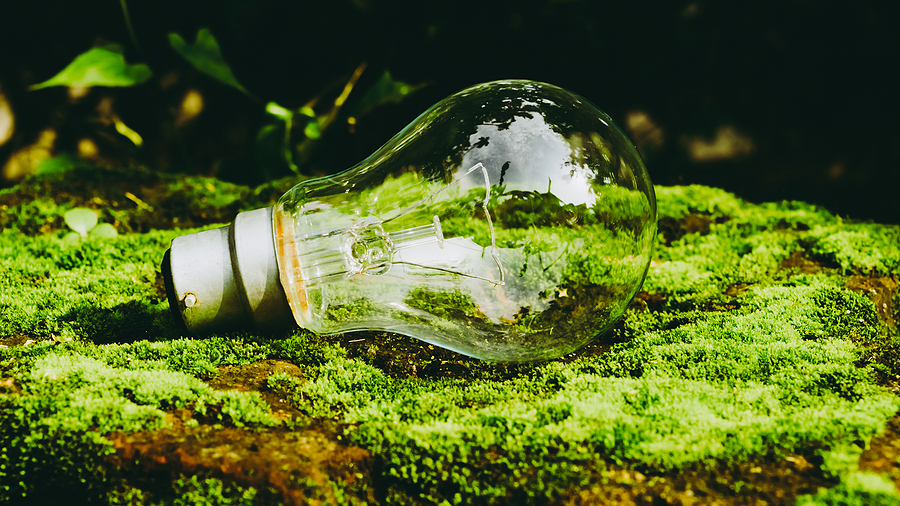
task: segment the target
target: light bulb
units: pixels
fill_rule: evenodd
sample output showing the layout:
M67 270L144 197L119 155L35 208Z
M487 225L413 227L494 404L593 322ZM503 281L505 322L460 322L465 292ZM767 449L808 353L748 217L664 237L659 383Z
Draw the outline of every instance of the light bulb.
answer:
M434 105L367 159L342 173L302 182L283 195L274 207L239 214L231 226L174 239L163 266L172 310L194 334L252 325L266 330L295 324L323 335L375 329L403 334L477 358L498 361L527 361L555 358L578 349L611 326L622 315L645 278L656 236L656 197L639 153L610 117L583 98L555 86L521 79L486 83L467 88Z

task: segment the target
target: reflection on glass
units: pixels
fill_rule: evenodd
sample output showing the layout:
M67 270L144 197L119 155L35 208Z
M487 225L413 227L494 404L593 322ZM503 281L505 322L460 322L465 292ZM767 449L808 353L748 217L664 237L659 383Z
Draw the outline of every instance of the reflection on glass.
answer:
M527 81L500 81L467 88L432 107L369 158L341 174L304 182L286 193L276 206L275 229L281 277L298 324L321 334L380 329L405 334L479 358L505 361L553 358L578 349L618 319L644 280L656 233L656 205L652 186L642 161L632 144L603 112L579 96L550 85Z

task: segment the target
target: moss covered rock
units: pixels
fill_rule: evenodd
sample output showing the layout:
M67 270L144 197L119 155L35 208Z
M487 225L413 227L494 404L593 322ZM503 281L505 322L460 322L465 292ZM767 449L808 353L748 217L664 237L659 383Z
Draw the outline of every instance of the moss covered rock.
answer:
M292 181L252 189L199 178L181 178L155 173L82 168L30 179L0 195L0 503L70 502L98 504L678 504L900 504L898 492L900 337L897 330L900 230L898 226L853 222L800 202L751 204L720 190L699 186L659 188L660 240L644 287L620 322L581 351L551 362L520 364L483 363L401 336L367 331L323 339L303 330L276 335L237 332L196 339L184 335L171 319L158 266L171 238L230 220L238 211L270 204ZM75 207L89 207L119 231L118 237L67 243L63 213Z

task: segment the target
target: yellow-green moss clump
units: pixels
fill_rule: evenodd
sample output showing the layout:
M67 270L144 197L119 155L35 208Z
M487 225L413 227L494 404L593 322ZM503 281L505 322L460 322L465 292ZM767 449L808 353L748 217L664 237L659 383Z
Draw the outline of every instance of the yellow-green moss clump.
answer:
M241 209L271 202L279 193L278 185L254 191L203 179L183 179L142 172L79 170L28 180L0 195L0 503L179 504L589 504L626 503L854 505L900 505L894 476L860 455L900 439L894 430L900 399L892 390L900 378L900 336L897 332L900 226L852 222L801 202L752 205L720 190L698 186L659 188L660 240L644 288L619 324L580 352L543 364L494 364L475 361L401 336L368 332L323 339L301 330L281 335L234 333L195 339L183 335L170 318L157 264L172 237L228 220ZM65 244L61 213L76 206L93 207L120 231L119 237Z

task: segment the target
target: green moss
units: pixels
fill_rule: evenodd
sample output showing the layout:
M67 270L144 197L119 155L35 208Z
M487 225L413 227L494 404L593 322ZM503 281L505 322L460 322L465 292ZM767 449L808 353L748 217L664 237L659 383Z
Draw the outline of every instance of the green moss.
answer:
M235 426L274 424L266 405L256 393L215 392L199 379L180 373L158 370L124 370L108 366L102 361L61 350L51 350L36 360L28 371L16 376L15 383L20 392L15 394L0 394L0 416L4 430L0 436L0 460L6 464L0 470L0 503L27 497L29 501L37 500L45 494L60 495L67 491L73 494L86 494L88 502L106 489L106 473L102 458L112 452L112 443L102 435L111 431L146 430L166 426L166 411L190 408L198 417ZM48 475L56 477L54 490L43 490Z
M811 243L810 251L814 254L839 264L842 270L847 273L857 272L866 274L870 273L882 275L887 275L900 269L900 227L874 224L844 224L825 227L817 227L811 231L809 239Z
M725 314L709 314L695 321L669 330L643 333L626 343L617 346L601 358L602 367L614 376L662 375L715 382L750 382L781 385L787 396L801 400L810 392L817 396L822 395L824 389L849 398L859 398L873 371L857 368L860 353L853 343L867 341L875 337L879 324L872 303L865 298L817 278L810 285L791 287L779 286L754 288L741 298L741 309Z
M200 478L195 475L189 477L182 475L173 481L173 487L174 496L171 503L167 501L163 504L172 504L176 506L203 505L212 503L224 505L237 505L242 506L254 504L256 493L255 488L241 488L230 485L223 484L221 480L213 478Z
M300 393L310 400L312 405L310 413L314 416L328 417L342 414L347 410L355 411L370 406L375 400L391 396L392 382L381 370L358 361L338 358L321 365L315 372L315 378L302 386Z
M834 215L813 205L794 201L787 201L757 205L749 203L724 190L696 185L689 186L655 187L657 199L658 217L662 220L683 220L692 215L707 217L717 224L735 220L734 224L744 229L755 228L770 228L798 230L807 230L813 226L835 223L839 221Z
M488 317L484 315L470 295L458 289L443 291L437 291L430 289L426 284L410 291L408 297L403 301L410 307L423 311L427 311L438 318L434 323L448 325L452 331L451 321L464 320L470 325L481 326L491 326Z
M653 266L644 285L645 290L651 293L662 293L677 294L681 292L696 293L702 294L705 290L707 297L720 293L715 273L703 264L709 261L703 257L698 259L691 259L690 261L678 260L663 262Z
M798 498L797 506L895 506L900 504L900 497L893 483L876 474L859 472L853 472L844 477L839 485L833 488L822 488L814 495L808 495Z
M782 265L790 256L798 254L840 267L844 273L888 275L900 268L900 227L896 226L845 222L823 210L797 202L770 203L757 205L744 202L721 190L694 186L686 187L657 188L660 221L661 243L644 285L644 291L672 296L667 299L677 307L710 305L732 285L777 281L785 275Z
M202 477L195 474L189 476L182 473L172 479L170 490L161 491L151 494L137 488L125 486L121 489L110 492L108 499L110 505L133 505L137 504L158 505L189 506L203 506L212 504L226 506L249 506L258 504L257 498L258 492L256 488L237 486L233 484L225 483L220 479L211 477Z
M328 339L300 329L288 336L271 336L259 340L261 345L266 346L270 357L286 360L299 364L308 364L317 365L346 356L346 350L336 345Z
M541 379L558 381L556 388L540 388L521 380L499 385L438 383L428 387L400 388L394 402L375 401L381 408L349 411L362 422L353 440L385 458L387 479L393 493L411 495L420 501L479 502L519 496L529 502L589 483L610 461L622 465L639 465L657 472L717 461L733 462L762 457L772 451L786 453L871 436L882 419L897 410L897 401L887 397L852 403L834 397L817 406L793 407L779 399L780 393L776 388L748 384L740 387L713 386L703 382L658 377L621 380L585 372L591 364L583 364L540 370Z
M733 216L742 211L744 203L732 194L720 189L696 185L689 186L656 187L657 209L659 218L667 217L680 219L692 214L701 214L719 216Z
M171 319L162 317L167 314L167 306L157 285L157 266L168 243L178 233L160 232L138 235L124 235L114 239L99 241L86 241L66 247L55 234L27 237L6 230L0 233L0 278L9 282L0 293L0 309L5 317L0 323L0 335L23 334L33 338L55 337L62 340L90 337L99 341L132 340L148 337L148 330L155 327L163 332L171 333Z
M302 386L304 382L300 379L294 376L285 373L277 372L267 377L266 385L272 392L283 397L290 398L297 404L302 404L302 398L296 398L301 392Z
M386 377L379 370L344 359L322 366L316 380L297 389L314 413L361 425L349 436L384 459L392 494L421 501L478 502L503 497L549 498L587 482L609 462L665 472L689 466L763 458L771 452L815 451L870 438L899 407L900 401L874 385L871 370L856 366L860 354L852 342L869 340L878 329L871 301L817 277L804 286L755 288L742 297L742 309L730 314L709 314L672 329L641 334L601 356L535 367L505 381L399 380Z
M376 497L384 503L565 503L596 487L631 487L636 481L615 476L639 472L697 489L731 472L724 502L746 496L752 468L775 469L795 456L813 461L811 473L837 484L801 498L798 504L898 504L897 494L881 476L860 472L858 451L900 408L899 398L882 387L900 375L900 336L893 326L900 303L897 294L883 293L894 313L847 289L847 274L888 277L900 267L900 227L844 222L825 211L798 202L752 205L720 190L701 187L657 188L661 226L657 251L641 295L611 332L579 353L555 361L535 364L492 364L471 360L397 335L369 332L323 339L303 330L277 335L230 333L197 339L185 337L171 320L157 266L172 237L197 230L147 230L181 224L209 226L243 207L273 199L281 190L273 186L255 191L199 179L183 180L141 172L99 171L32 179L0 196L0 502L29 503L75 497L96 504L258 504L289 500L288 492L302 490L303 498L337 504ZM195 473L175 465L173 455L190 456L225 450L246 451L264 437L300 448L311 444L310 433L357 456L345 462L378 462L372 469L311 464L307 455L282 462L291 469L313 465L305 475L268 475L264 484L240 473L222 474L213 465ZM562 276L594 278L610 265L589 261L592 245L576 244L577 229L548 233L535 244L528 261ZM64 246L61 212L82 205L101 208L101 221L117 224L119 238ZM215 391L208 386L231 368L251 368L262 361L290 362L291 373L277 372L241 387L260 391ZM453 305L475 322L478 311L451 292L420 292L409 303ZM552 253L565 243L585 261L553 264ZM113 458L126 438L151 457ZM271 411L280 398L299 414L282 424ZM128 190L154 211L121 196ZM284 454L285 446L274 446L266 458ZM799 489L789 489L783 501L790 502ZM229 430L244 431L232 441Z
M190 228L231 221L238 212L272 205L278 197L297 182L295 178L287 178L252 189L211 178L166 174L136 167L118 169L77 165L67 170L31 176L12 188L0 190L0 230L12 229L28 235L43 233L65 227L61 217L66 211L76 207L86 207L98 210L101 222L113 224L119 232L147 232L153 229Z

